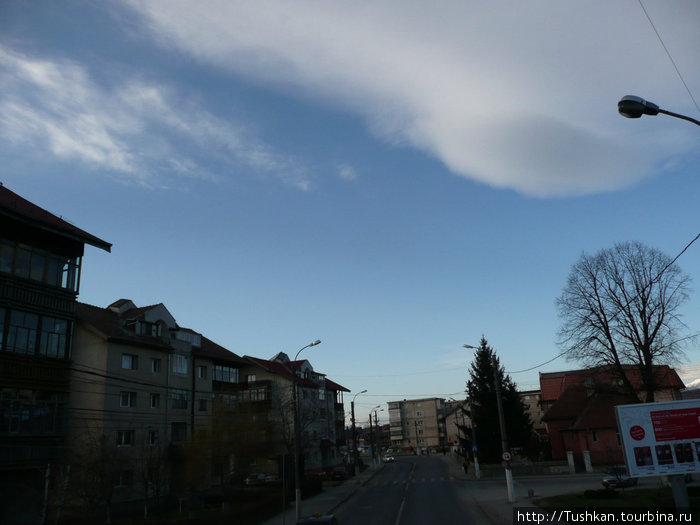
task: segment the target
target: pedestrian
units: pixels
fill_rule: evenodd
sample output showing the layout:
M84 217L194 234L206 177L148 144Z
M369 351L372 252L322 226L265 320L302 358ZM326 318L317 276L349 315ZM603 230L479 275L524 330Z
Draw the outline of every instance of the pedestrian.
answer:
M463 469L465 474L469 473L468 472L469 464L468 458L465 457L463 461Z

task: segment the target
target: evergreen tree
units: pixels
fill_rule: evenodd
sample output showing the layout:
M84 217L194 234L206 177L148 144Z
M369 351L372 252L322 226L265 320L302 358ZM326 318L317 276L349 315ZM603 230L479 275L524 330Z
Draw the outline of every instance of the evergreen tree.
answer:
M527 448L532 430L532 422L510 376L506 375L494 351L488 344L487 340L482 336L479 347L475 351L474 357L470 369L470 378L467 384L467 394L472 404L472 424L476 424L476 438L479 460L487 463L500 461L502 451L502 447L494 376L498 378L501 394L508 443L511 448ZM466 435L471 439L471 427Z

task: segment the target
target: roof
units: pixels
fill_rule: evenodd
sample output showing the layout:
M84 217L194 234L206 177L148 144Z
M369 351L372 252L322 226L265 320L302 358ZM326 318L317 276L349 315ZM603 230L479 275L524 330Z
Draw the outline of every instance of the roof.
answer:
M270 372L287 378L291 381L293 377L291 370L284 364L280 362L257 358L249 356L244 356L244 359L246 359L250 362L265 369ZM313 388L318 388L317 384L305 378L296 376L297 384Z
M67 237L79 242L97 247L109 252L111 251L111 244L73 225L59 217L36 205L13 192L0 183L0 214L13 219L61 236Z
M597 385L591 389L579 384L567 388L555 403L545 414L541 420L545 421L570 420L570 425L566 428L571 429L606 428L617 428L614 407L618 405L636 403L637 399L630 395L622 393L611 387L604 385Z
M245 364L246 362L243 358L223 347L215 343L202 335L201 340L201 348L195 351L195 355L218 361L224 361L233 362L236 364Z
M350 392L350 390L327 378L325 380L326 388L331 390L347 392Z
M583 385L587 378L592 378L598 384L604 383L612 385L618 376L611 365L584 369L543 373L539 374L541 390L541 397L543 401L552 401L557 399L568 387L576 385ZM668 389L682 389L686 387L675 370L667 365L657 365L653 367L655 381L659 390ZM642 379L638 368L634 365L623 365L624 372L637 392L642 390Z
M123 329L121 321L119 317L114 311L79 302L76 302L76 317L79 322L87 323L97 330L108 340L138 346L142 346L167 350L171 348L165 341L145 336L134 334Z

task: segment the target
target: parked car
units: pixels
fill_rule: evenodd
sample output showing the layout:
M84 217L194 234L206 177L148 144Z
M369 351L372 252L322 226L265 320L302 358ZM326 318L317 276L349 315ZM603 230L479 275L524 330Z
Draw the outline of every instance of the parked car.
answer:
M637 486L638 480L636 477L630 477L625 466L614 466L609 469L607 475L602 480L603 486L607 488L620 488L633 486Z
M395 460L394 456L389 454L383 456L382 461L385 463L394 462Z
M310 517L302 518L298 521L297 520L297 525L338 525L338 522L334 515L315 515Z
M248 486L264 485L266 482L266 475L263 473L250 473L245 479L245 484Z
M336 467L332 469L331 474L331 479L334 480L343 480L347 479L348 475L348 473L345 467Z

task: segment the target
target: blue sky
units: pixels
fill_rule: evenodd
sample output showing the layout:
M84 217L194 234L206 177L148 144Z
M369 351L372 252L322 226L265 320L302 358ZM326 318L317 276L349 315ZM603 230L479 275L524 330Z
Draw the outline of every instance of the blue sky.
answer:
M616 102L625 94L641 95L667 109L699 118L700 89L700 4L694 1L522 2L224 2L30 2L7 0L0 7L0 180L11 190L113 244L111 255L88 247L84 260L80 300L103 307L122 297L141 305L163 302L178 321L239 354L268 358L283 350L292 355L311 340L322 339L322 345L303 351L315 368L357 393L358 418L387 401L412 397L461 397L472 355L460 345L477 344L483 333L511 373L531 368L558 355L556 300L579 256L635 239L675 257L698 233L700 144L697 126L665 116L628 120L617 115ZM521 388L537 388L538 372L577 367L561 358L542 367L512 375ZM693 245L677 262L698 283L700 247ZM699 331L700 302L694 292L683 313L690 330ZM700 377L698 350L688 348L684 378Z

